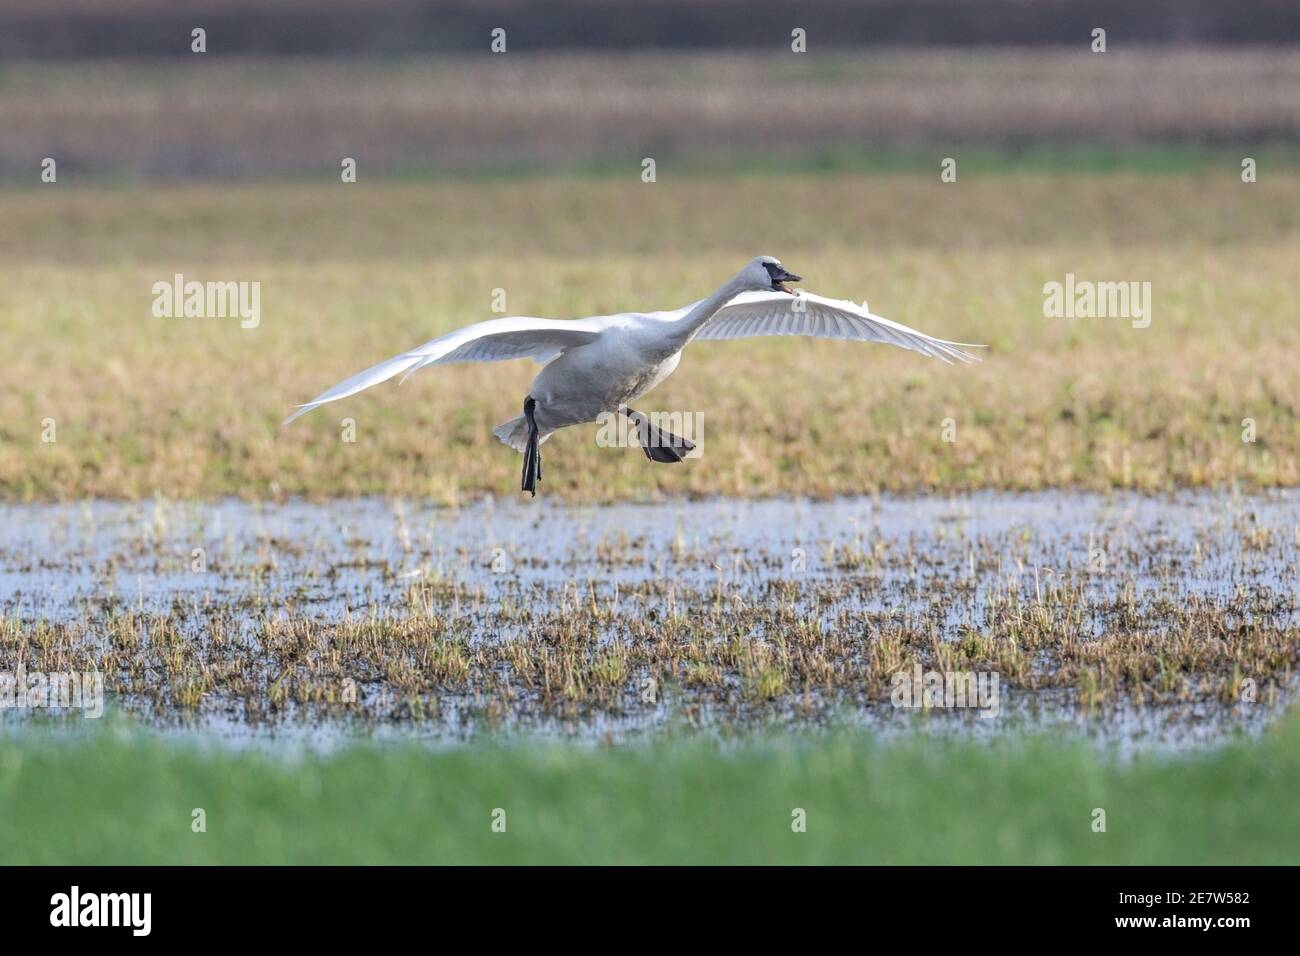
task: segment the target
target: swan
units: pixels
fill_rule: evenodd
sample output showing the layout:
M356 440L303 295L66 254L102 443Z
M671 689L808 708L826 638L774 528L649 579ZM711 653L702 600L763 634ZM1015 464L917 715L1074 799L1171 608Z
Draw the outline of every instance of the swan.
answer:
M543 365L524 400L522 414L492 429L498 439L524 455L521 488L534 496L542 476L540 446L559 428L594 422L609 413L622 413L635 423L637 438L648 458L659 463L680 462L695 446L689 441L656 428L648 417L627 407L662 382L678 367L683 349L693 341L788 335L888 343L951 363L979 360L964 349L984 347L942 340L876 315L850 301L837 300L790 288L787 283L803 281L772 256L758 256L706 298L672 311L624 313L569 321L529 317L496 318L464 327L361 371L300 406L284 421L283 425L324 404L346 398L400 374L405 378L426 366L462 362L487 362L529 357Z

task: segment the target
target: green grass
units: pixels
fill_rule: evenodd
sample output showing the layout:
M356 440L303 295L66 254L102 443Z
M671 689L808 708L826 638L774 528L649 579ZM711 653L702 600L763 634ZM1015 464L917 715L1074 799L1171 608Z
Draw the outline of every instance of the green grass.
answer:
M853 731L801 736L781 743L763 738L722 746L696 738L609 748L526 742L435 751L359 747L331 756L278 761L264 754L204 751L110 730L67 739L32 733L0 743L0 861L7 864L286 863L469 863L1296 864L1300 859L1300 721L1292 719L1257 742L1233 743L1209 753L1118 762L1078 744L1040 739L991 745L919 738L882 746ZM192 832L193 809L206 811L206 833ZM505 809L506 833L492 832L493 810ZM1093 832L1093 809L1106 810L1106 833ZM806 811L806 833L792 832L794 809Z

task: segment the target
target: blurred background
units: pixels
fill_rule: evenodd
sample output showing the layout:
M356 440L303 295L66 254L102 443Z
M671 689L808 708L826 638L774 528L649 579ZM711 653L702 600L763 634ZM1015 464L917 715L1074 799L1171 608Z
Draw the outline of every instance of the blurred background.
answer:
M866 0L711 0L650 0L631 4L612 0L354 0L80 0L10 0L0 18L5 31L0 53L27 56L175 55L175 32L186 32L197 16L235 52L274 54L436 53L478 51L488 30L505 24L515 30L521 46L536 50L611 49L770 48L775 27L794 19L827 46L1074 45L1079 34L1103 23L1132 42L1167 44L1280 44L1300 40L1300 11L1289 0L1254 0L1245 4L1210 0Z
M759 0L613 2L608 0L449 2L445 0L285 0L272 4L224 0L11 0L0 9L0 119L0 175L22 179L40 156L59 154L63 170L89 176L224 177L313 174L338 168L336 156L364 153L366 173L416 174L615 167L634 155L724 165L798 164L826 168L896 161L906 148L983 145L1016 152L1051 145L1104 149L1154 143L1185 147L1294 142L1300 129L1300 6L1289 0L1173 0L1070 2L1059 0L871 0L793 3ZM193 28L206 29L207 55L190 53ZM1106 29L1106 55L1091 53L1093 28ZM504 29L506 54L490 55L493 29ZM791 53L795 29L805 30L807 54Z

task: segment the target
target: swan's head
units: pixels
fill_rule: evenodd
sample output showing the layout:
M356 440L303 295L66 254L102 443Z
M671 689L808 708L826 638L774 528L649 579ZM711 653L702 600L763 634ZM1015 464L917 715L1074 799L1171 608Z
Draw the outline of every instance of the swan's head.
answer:
M771 256L759 256L752 260L742 272L747 288L757 291L778 291L794 295L793 290L786 287L783 283L801 281L802 277L790 272L783 267L779 260Z

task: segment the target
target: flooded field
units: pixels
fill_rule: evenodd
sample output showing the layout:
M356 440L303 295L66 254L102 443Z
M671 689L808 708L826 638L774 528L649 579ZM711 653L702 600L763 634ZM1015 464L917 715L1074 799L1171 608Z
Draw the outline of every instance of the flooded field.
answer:
M1064 724L1123 746L1194 744L1260 728L1294 701L1300 649L1300 493L1264 495L1191 493L1168 497L1058 493L805 501L706 501L590 507L510 500L450 509L376 498L285 504L152 502L0 507L0 674L97 674L108 704L166 730L196 730L226 738L349 739L352 735L458 739L485 731L535 731L593 739L618 739L668 725L724 732L772 725L862 723L881 730L958 728L982 735ZM47 708L12 706L0 718L10 733L47 718Z

